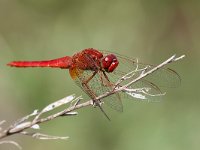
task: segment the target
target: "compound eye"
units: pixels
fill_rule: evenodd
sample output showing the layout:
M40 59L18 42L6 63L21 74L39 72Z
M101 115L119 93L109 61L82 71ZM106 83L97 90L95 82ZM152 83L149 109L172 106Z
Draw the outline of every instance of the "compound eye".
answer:
M103 70L104 68L106 72L113 72L118 65L119 63L116 56L112 54L108 55L107 56L103 58L102 63Z

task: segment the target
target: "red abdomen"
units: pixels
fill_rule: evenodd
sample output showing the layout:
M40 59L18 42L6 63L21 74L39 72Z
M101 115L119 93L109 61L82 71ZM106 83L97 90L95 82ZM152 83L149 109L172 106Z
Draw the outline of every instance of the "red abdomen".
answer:
M14 61L7 64L8 65L12 67L47 67L60 68L64 68L62 69L66 68L66 69L71 67L72 63L72 58L68 56L66 56L64 57L51 60L39 61Z

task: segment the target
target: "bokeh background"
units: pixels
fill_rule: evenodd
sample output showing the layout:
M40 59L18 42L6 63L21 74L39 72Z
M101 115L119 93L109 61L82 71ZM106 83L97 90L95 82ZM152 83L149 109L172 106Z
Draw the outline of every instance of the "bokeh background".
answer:
M35 109L40 109L52 102L71 94L84 95L82 91L74 83L69 77L68 70L54 69L44 69L36 68L25 69L9 68L5 64L13 60L30 60L51 59L67 55L71 55L80 50L91 47L120 53L147 63L157 64L174 54L180 55L184 54L187 56L184 60L171 64L170 67L176 70L181 76L182 82L180 87L167 90L167 95L163 97L163 101L158 103L146 103L134 100L123 100L124 106L124 113L118 113L110 110L109 114L112 120L108 122L98 109L90 108L85 108L78 111L80 115L73 117L56 119L41 126L41 132L55 135L68 136L71 138L66 141L43 141L17 135L9 138L18 142L24 149L35 150L71 149L94 150L92 149L119 150L123 149L130 150L136 149L141 150L147 149L150 150L160 149L165 150L198 150L200 147L200 105L199 86L200 44L199 40L200 30L200 1L196 0L153 0L149 1L141 0L112 0L108 1L76 0L0 0L0 120L6 119L8 124L21 117L31 112ZM13 145L0 145L0 149L16 149Z

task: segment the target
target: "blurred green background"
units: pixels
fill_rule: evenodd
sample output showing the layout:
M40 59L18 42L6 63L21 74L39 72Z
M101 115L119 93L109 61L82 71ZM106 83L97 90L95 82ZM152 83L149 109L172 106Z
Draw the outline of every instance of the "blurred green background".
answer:
M180 75L182 79L182 85L178 88L172 89L168 89L163 101L158 103L148 103L132 100L123 99L124 107L124 113L117 113L111 110L109 114L112 120L108 122L98 109L90 108L79 109L79 116L65 118L61 118L45 124L41 126L41 132L53 135L70 136L70 139L66 141L45 141L37 140L18 135L11 138L19 143L24 149L35 150L41 150L45 148L49 150L58 149L62 150L67 149L98 150L102 149L109 150L119 150L123 149L130 150L134 149L141 150L147 149L152 150L160 149L165 150L199 150L200 146L200 101L198 92L200 83L199 56L200 43L199 39L200 31L200 1L196 0L153 0L149 1L141 0L111 0L109 1L75 0L0 0L0 120L6 119L8 124L21 117L31 112L35 109L40 109L52 102L66 96L74 93L78 96L84 94L70 78L67 70L55 69L44 69L36 68L25 69L9 68L5 64L13 60L30 60L51 59L68 55L71 55L80 50L91 47L99 49L104 49L115 52L135 58L139 58L143 62L157 64L174 54L180 55L184 54L187 56L184 60L171 64L170 67L176 70ZM0 145L0 149L16 149L11 145Z

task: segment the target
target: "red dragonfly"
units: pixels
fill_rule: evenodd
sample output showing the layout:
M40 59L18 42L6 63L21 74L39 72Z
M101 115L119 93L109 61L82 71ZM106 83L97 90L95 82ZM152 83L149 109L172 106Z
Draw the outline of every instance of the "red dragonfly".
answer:
M95 100L95 98L104 93L112 90L115 82L119 80L119 78L132 71L135 70L134 74L126 83L130 80L140 75L144 69L144 68L148 66L148 69L152 69L154 66L140 63L135 59L131 59L127 57L117 54L113 54L107 51L101 51L92 48L88 48L81 51L73 55L72 57L68 56L51 60L39 61L14 61L6 64L13 67L50 67L55 68L68 69L71 77L82 90L94 100L94 104L99 107L106 117L110 120L108 116L101 107L100 102ZM174 87L180 84L180 77L176 72L171 69L167 68L163 68L155 72L144 79L142 79L135 83L130 87L132 88L139 89L134 92L126 92L125 94L135 98L153 100L163 94L158 86L163 87ZM121 94L117 93L110 96L106 98L104 98L103 102L107 103L110 107L118 111L123 111L123 108L121 100Z

